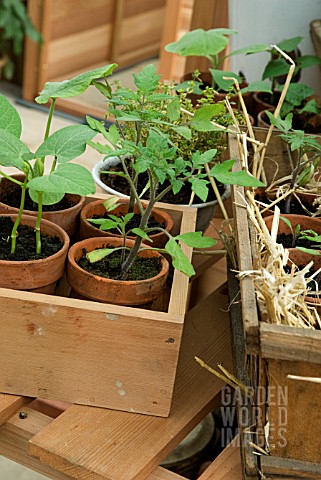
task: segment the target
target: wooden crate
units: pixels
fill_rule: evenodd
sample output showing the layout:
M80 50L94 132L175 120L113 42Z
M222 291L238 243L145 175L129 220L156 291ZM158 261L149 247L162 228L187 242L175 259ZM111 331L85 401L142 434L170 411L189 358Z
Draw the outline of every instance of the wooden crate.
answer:
M166 309L162 301L153 306L156 310L110 305L59 296L52 296L0 288L0 336L3 340L0 355L0 392L51 399L57 399L74 403L104 407L153 415L168 416L170 410L177 364L189 293L189 278L175 270ZM160 204L159 208L169 211L174 219L175 229L174 234L193 231L195 227L196 210L189 207L175 207L175 212L172 205ZM188 258L192 258L192 248L182 245L183 249ZM102 199L108 196L100 195Z
M257 466L267 478L294 479L298 478L321 479L321 438L319 433L321 426L321 418L319 412L321 405L321 385L301 380L290 380L287 375L294 375L302 377L321 377L321 332L317 331L277 325L261 321L258 312L253 281L251 277L247 276L240 281L241 308L242 312L241 319L245 352L255 361L258 380L256 386L257 392L270 392L269 406L267 410L261 401L257 408L262 417L256 424L257 430L262 429L269 419L270 425L270 456L260 456ZM233 198L238 259L240 272L253 269L253 253L251 246L255 240L244 206L245 202L244 189L240 187L233 187ZM267 176L269 182L273 178L275 162L280 166L276 177L281 177L289 171L287 152L281 139L275 133L267 152ZM236 140L232 135L229 139L230 156L234 159L240 159ZM252 461L244 463L244 469L249 478L253 478L255 467ZM257 129L255 133L258 140L264 141L266 131Z

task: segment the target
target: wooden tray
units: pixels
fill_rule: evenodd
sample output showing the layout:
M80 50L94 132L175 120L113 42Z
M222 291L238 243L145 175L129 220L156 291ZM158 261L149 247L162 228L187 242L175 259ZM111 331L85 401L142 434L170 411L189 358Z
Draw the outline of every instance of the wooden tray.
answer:
M166 311L151 310L98 303L59 296L46 295L6 289L0 289L0 336L3 340L0 352L0 392L26 396L60 400L74 403L104 407L153 415L165 416L169 414L189 292L189 278L175 270ZM194 231L196 210L188 207L175 207L175 212L172 205L160 204L160 208L169 211L174 219L176 233ZM192 258L192 248L183 245L183 249L188 258ZM108 198L101 194L99 198ZM94 196L89 201L98 198Z

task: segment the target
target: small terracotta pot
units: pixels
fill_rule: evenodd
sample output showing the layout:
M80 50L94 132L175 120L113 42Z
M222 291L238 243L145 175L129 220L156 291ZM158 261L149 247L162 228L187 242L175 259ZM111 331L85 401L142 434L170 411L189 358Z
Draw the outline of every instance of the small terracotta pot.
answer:
M321 235L321 219L307 216L303 215L289 214L281 214L282 217L287 218L290 222L294 231L296 225L300 225L301 230L306 230L310 229L315 231L319 235ZM282 233L287 235L292 233L290 228L285 222L280 219L278 229L278 233ZM264 216L264 220L270 232L271 231L273 219L273 215L265 217Z
M96 226L90 223L87 219L95 216L102 217L107 213L102 200L98 200L89 203L81 210L80 217L80 239L95 237L119 237L120 235L101 230ZM173 227L173 220L168 213L159 209L152 209L152 215L155 220L164 225L164 229L171 234ZM160 233L151 234L150 237L153 241L152 243L145 241L143 242L157 248L163 248L167 242L169 238L164 232L158 232ZM122 216L128 213L128 208L129 200L125 199L119 199L120 205L112 211L108 213L118 216ZM134 213L139 213L138 205L136 204L134 209ZM135 236L128 236L129 239L135 239Z
M36 260L24 261L18 261L0 260L0 287L18 290L23 290L50 294L54 293L56 282L63 276L65 269L65 263L70 241L66 232L59 226L47 220L41 220L41 232L49 236L57 236L63 243L63 247L58 252L51 256L46 258ZM36 224L36 218L34 217L23 215L20 223L34 228ZM17 215L7 214L0 216L9 217L15 222Z
M270 108L269 109L263 110L258 113L257 118L257 126L263 128L269 128L270 126L270 122L268 117L266 113L268 111L272 113L273 113L274 110ZM276 128L275 126L275 130L280 131Z
M75 292L88 299L106 303L121 305L142 305L152 301L160 295L165 287L169 266L168 262L161 254L156 251L147 249L140 252L138 256L149 257L160 257L162 266L160 273L156 276L152 278L138 281L124 281L105 278L94 275L82 269L77 263L84 254L84 250L90 252L98 248L115 247L122 245L122 239L115 237L93 237L76 243L70 249L68 253L67 278L70 285ZM133 246L134 241L128 239L127 246Z
M43 219L48 220L58 225L65 230L68 235L71 236L77 232L78 228L79 214L85 203L85 197L74 194L66 194L65 196L73 206L65 210L49 211L43 211L42 216ZM2 178L0 184L0 193L6 190L10 190L14 189L21 190L20 186L5 178ZM0 201L0 214L18 214L19 209L8 205ZM24 210L24 215L37 216L37 211ZM11 176L23 183L24 177L21 173L16 175Z

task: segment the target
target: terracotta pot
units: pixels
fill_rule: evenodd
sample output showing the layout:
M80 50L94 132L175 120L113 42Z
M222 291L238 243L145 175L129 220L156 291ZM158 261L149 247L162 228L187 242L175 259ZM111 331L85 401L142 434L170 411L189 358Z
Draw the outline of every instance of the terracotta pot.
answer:
M43 211L42 218L50 221L58 225L65 230L68 235L71 236L77 232L78 228L79 214L85 203L85 197L74 194L65 194L66 199L74 206L64 210L50 211ZM2 192L14 189L18 191L21 190L20 186L5 178L2 178L0 184L0 197L1 197ZM0 201L0 214L9 213L18 214L18 208L12 207ZM37 216L37 211L24 210L24 215ZM11 176L23 183L24 177L21 173L16 175Z
M162 268L158 275L149 279L137 281L126 281L116 280L100 277L87 272L80 267L77 262L81 259L85 251L89 252L99 248L104 248L108 246L116 247L122 245L122 239L115 237L93 237L76 243L70 249L68 253L67 278L73 290L82 296L89 299L101 302L120 305L142 305L152 301L161 294L165 286L168 273L169 265L166 259L156 251L146 249L139 253L140 256L147 257L157 257L161 258ZM131 246L135 243L131 240L128 240L126 245Z
M105 231L101 230L96 226L90 223L87 219L95 216L102 217L105 215L106 211L102 199L89 203L83 208L80 214L80 239L95 237L119 237L119 235L110 233L110 231ZM169 214L158 209L153 209L152 214L153 218L158 222L163 225L167 232L171 232L173 228L173 221ZM156 248L163 248L169 239L165 233L161 232L150 235L153 243L145 242ZM122 216L128 213L128 206L129 200L125 199L122 199L119 206L110 213L117 216ZM139 213L138 205L135 205L134 213ZM134 239L134 236L128 236L129 239Z
M268 111L272 113L273 113L274 110L270 108L269 109L263 110L258 113L257 118L257 126L259 127L268 129L269 128L271 124L269 119L266 113ZM274 128L275 130L279 130L275 127Z
M43 259L24 261L14 261L0 260L0 287L21 290L32 291L42 293L54 293L56 282L63 276L65 269L65 264L67 253L69 246L69 238L66 232L59 226L47 220L41 220L41 232L49 236L57 236L63 243L63 247L58 252L51 256ZM23 214L21 224L29 226L34 228L36 224L36 218L24 215ZM14 221L18 215L6 214L0 216L9 217Z
M274 111L281 94L280 92L274 92L275 104L270 103L270 94L263 92L254 92L253 95L253 115L255 119L261 111L268 110Z
M292 226L293 230L295 230L296 225L300 225L301 230L306 230L310 229L314 231L319 235L321 235L321 219L307 216L303 215L289 214L281 214L282 217L287 218L290 222ZM287 235L292 233L290 228L285 222L280 219L278 230L278 233L282 233ZM265 217L264 216L264 220L270 232L272 227L273 215Z

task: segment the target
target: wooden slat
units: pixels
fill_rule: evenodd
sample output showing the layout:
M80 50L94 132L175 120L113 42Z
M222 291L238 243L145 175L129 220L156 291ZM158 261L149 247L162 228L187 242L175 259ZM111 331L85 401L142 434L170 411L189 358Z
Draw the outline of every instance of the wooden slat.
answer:
M139 415L94 408L73 406L54 421L31 440L29 449L30 453L56 469L79 478L89 478L93 480L134 480L144 479L188 432L211 410L215 397L222 387L222 382L198 365L194 359L195 354L212 366L222 362L227 369L231 369L230 337L226 295L216 291L188 313L186 322L172 409L169 418L143 417ZM92 452L92 444L97 445L96 450Z
M238 267L240 271L247 271L253 269L250 245L250 237L247 213L245 206L246 205L244 188L233 184L232 189L232 194L234 214L234 227L236 238L236 243L238 258ZM258 351L259 323L256 299L253 280L251 276L246 276L241 279L240 285L242 301L242 310L243 326L246 339L247 348L250 353L255 353ZM233 134L229 134L229 148L230 158L235 159L239 159L239 154L237 140ZM235 171L241 168L239 161L236 161L233 167Z
M160 51L160 62L158 70L162 75L164 80L178 80L182 73L182 72L176 77L174 73L176 69L176 66L179 56L167 52L163 49L166 45L178 39L178 32L183 20L183 12L184 0L166 0L165 21L163 26L163 30Z
M7 421L12 415L22 407L32 401L32 399L25 397L4 394L0 394L0 425Z
M267 358L289 360L316 363L321 364L321 334L319 331L292 327L265 323L260 323L261 352L263 357Z
M289 480L295 480L304 479L308 480L321 479L321 473L320 464L305 462L297 460L285 459L276 457L268 456L261 456L261 463L262 473L263 473L273 480Z
M241 462L240 451L238 443L240 438L237 436L223 451L212 463L208 468L199 478L199 480L242 480L242 475Z
M16 415L12 416L0 429L0 454L41 474L55 480L72 480L75 478L55 470L48 466L42 463L38 459L31 457L28 453L28 442L32 437L50 424L52 419L47 416L27 407L24 410L28 417L22 420ZM159 467L149 475L146 480L179 480L184 478Z

